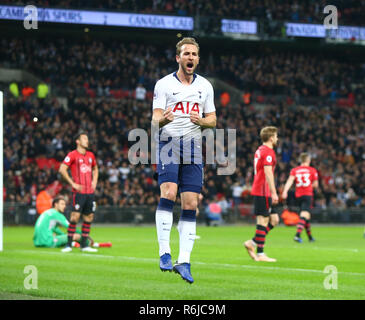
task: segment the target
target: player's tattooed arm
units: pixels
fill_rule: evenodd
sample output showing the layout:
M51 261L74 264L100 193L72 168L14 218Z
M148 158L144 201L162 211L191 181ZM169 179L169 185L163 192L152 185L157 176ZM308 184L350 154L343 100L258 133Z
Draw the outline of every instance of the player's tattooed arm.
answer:
M193 111L191 112L190 113L190 118L192 122L202 127L203 128L212 128L216 127L216 112L206 113L204 118L201 118L197 112Z
M158 123L159 128L161 128L174 120L174 116L172 112L172 108L170 107L165 110L161 109L155 109L153 110L152 123L153 125L157 125Z

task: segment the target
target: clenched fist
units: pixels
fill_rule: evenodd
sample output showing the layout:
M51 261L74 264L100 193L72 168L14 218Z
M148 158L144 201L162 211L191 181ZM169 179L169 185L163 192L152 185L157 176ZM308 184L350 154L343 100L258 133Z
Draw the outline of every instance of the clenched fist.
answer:
M192 122L197 125L200 125L200 121L201 119L198 112L194 111L191 111L190 114L190 118L191 122Z
M168 121L168 122L172 122L174 120L174 116L172 110L172 108L170 107L166 109L163 113L163 115L164 119Z

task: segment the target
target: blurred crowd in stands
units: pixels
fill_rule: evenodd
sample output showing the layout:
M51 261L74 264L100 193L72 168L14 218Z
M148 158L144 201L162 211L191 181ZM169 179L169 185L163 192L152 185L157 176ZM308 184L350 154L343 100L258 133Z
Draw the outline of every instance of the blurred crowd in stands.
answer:
M43 79L52 86L54 94L70 97L85 95L92 97L126 97L139 86L137 98L144 99L144 94L151 95L156 81L163 76L176 70L175 52L173 46L162 46L110 41L73 42L64 38L36 40L32 39L26 40L3 38L0 42L0 67L8 67L25 68ZM200 75L216 77L229 83L239 89L262 95L280 95L289 96L298 103L301 98L311 97L332 100L347 99L349 104L353 104L356 100L363 101L365 97L364 93L365 63L337 59L324 54L306 54L290 52L273 52L269 49L263 48L256 52L222 54L214 54L203 49L199 71Z
M273 1L265 0L195 0L188 1L180 0L175 1L169 0L57 0L49 0L17 1L3 0L2 3L16 5L34 4L41 7L71 8L128 11L141 13L162 14L168 14L182 16L213 16L237 19L246 19L290 21L309 23L322 23L325 16L323 10L326 5L333 5L337 7L339 23L351 25L364 25L365 5L364 0L334 0L330 1L324 0L277 0Z
M38 193L59 178L57 174L58 165L69 151L76 147L72 138L80 129L88 132L92 151L96 153L100 174L96 197L98 205L119 206L149 205L154 206L158 203L159 189L154 177L155 167L150 165L130 165L128 158L128 133L135 128L149 129L151 117L151 98L154 85L158 79L176 69L174 48L165 48L111 41L107 43L97 41L76 43L66 39L42 40L10 40L5 38L0 41L0 67L27 69L46 82L35 85L10 83L6 84L4 110L4 181L6 201L31 204ZM259 131L263 126L274 125L279 128L278 163L276 174L277 185L281 190L301 151L309 152L320 175L320 188L316 194L316 206L323 208L331 207L340 208L365 206L365 118L364 91L365 65L326 58L325 64L321 55L290 53L277 54L263 51L259 54L245 55L204 55L197 72L205 76L215 76L249 92L265 95L282 95L289 98L273 103L265 100L266 108L254 108L254 101L244 99L241 103L222 99L221 93L216 90L217 128L237 130L237 170L232 176L217 176L217 166L206 165L202 204L220 203L221 209L251 202L250 191L253 178L253 155L259 144ZM300 96L325 97L331 99L345 98L352 102L343 105L319 103L311 106L298 104ZM70 195L70 188L65 184L63 193Z
M90 148L96 154L100 172L99 183L96 193L97 203L101 205L131 206L136 205L157 205L159 196L159 188L154 177L155 167L151 165L131 165L128 159L128 149L133 142L128 142L128 132L135 128L143 128L149 131L151 115L151 102L127 98L119 100L78 97L69 100L67 110L54 98L47 98L41 107L38 99L24 101L20 98L16 99L9 96L5 100L4 139L4 160L6 201L26 202L31 203L37 193L59 178L57 174L58 166L68 152L76 147L72 138L80 129L89 132L91 144ZM365 106L318 108L303 106L289 106L283 103L258 110L250 106L228 104L223 108L217 100L218 128L237 130L237 169L232 176L219 176L215 165L206 166L202 203L223 202L222 206L230 207L242 203L251 203L250 193L253 177L253 155L260 142L258 136L260 128L267 125L276 125L279 129L279 144L276 150L278 159L276 174L277 186L281 191L291 169L298 164L297 158L300 153L306 151L312 155L312 165L318 169L320 178L320 188L316 193L315 204L321 208L334 207L354 207L365 206L365 153ZM65 183L63 193L70 194L69 188ZM34 121L35 115L39 121Z

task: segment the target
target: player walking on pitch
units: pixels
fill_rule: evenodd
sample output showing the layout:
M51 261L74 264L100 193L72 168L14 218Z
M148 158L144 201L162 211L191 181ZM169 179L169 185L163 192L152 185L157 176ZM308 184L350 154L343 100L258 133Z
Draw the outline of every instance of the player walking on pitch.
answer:
M203 182L203 168L201 150L201 128L212 128L216 126L216 117L213 88L209 81L194 72L199 62L199 44L192 38L184 38L176 44L176 60L179 66L178 71L170 74L156 82L154 91L152 124L159 128L158 156L159 160L157 168L160 191L160 200L156 212L156 223L160 260L160 270L165 271L173 271L180 274L183 279L190 283L194 281L191 274L190 263L190 257L196 236L196 213L198 202L198 197L201 191ZM176 264L172 265L170 243L170 234L173 221L173 208L179 187L182 210L178 225L179 237L179 254ZM166 153L164 149L171 150Z
M250 257L256 261L276 262L276 259L270 258L264 254L264 248L266 235L278 224L279 220L278 214L272 211L272 205L278 204L278 196L276 190L274 179L274 171L276 164L276 155L273 149L276 147L278 139L276 127L270 126L262 129L260 135L263 144L256 150L254 158L254 182L252 188L251 195L253 195L254 207L254 212L256 216L256 230L254 238L246 241L244 245L247 250ZM257 250L257 255L255 252L255 247Z
M66 246L61 252L68 252L72 251L72 242L73 236L76 231L76 226L82 213L83 219L81 245L81 250L84 252L97 252L97 249L92 248L87 245L87 241L90 231L90 226L93 220L95 208L94 193L98 179L98 169L94 154L88 150L89 144L87 133L79 133L75 138L77 147L66 156L59 169L59 171L62 176L72 187L73 197L72 195L73 206L70 219L70 223L68 229L68 241ZM68 175L67 168L71 169L72 178Z
M287 199L289 190L295 180L295 194L296 200L300 209L300 218L299 222L297 226L297 231L294 240L300 243L302 243L301 233L305 227L309 241L313 242L316 239L312 238L310 221L311 217L311 211L313 200L313 188L318 188L318 173L316 169L310 166L311 159L308 153L302 153L300 156L300 161L301 165L291 170L290 175L284 187L282 198Z

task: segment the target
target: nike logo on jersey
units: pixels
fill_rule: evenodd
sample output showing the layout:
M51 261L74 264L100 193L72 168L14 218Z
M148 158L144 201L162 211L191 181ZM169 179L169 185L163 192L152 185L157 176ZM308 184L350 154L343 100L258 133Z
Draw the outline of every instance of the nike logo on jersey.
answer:
M173 95L179 94L181 92L176 92L175 94L173 91Z

